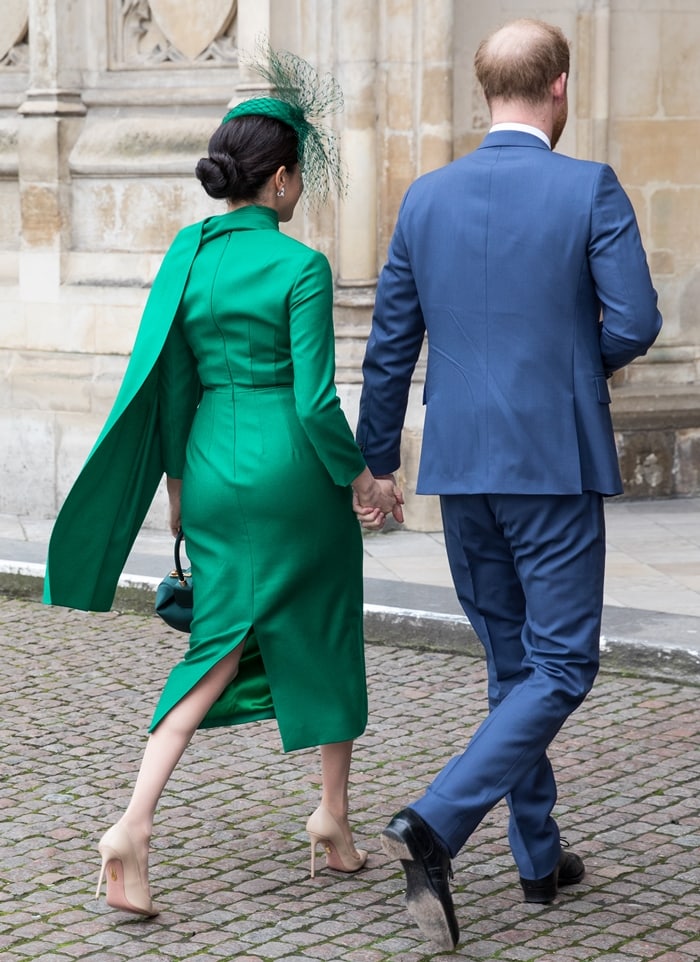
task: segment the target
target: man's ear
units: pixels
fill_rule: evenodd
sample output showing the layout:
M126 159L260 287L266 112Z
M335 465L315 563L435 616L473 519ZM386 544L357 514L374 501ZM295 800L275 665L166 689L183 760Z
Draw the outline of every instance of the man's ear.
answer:
M566 72L562 72L554 81L551 86L552 95L557 99L561 99L566 96L568 76Z

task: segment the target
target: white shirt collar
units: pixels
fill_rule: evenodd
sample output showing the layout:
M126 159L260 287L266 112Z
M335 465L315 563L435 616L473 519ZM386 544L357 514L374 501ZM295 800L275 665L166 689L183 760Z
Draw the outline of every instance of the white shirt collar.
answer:
M514 122L496 123L491 127L489 133L499 131L513 130L527 133L536 136L540 139L551 149L551 143L549 138L541 129L525 124Z

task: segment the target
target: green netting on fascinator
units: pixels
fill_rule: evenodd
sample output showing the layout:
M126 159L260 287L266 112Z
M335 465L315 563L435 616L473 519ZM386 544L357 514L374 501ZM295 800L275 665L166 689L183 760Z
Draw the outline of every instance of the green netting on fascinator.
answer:
M332 184L340 194L345 191L345 180L336 137L333 130L319 122L321 117L342 110L343 96L339 84L329 73L321 77L308 62L288 51L274 51L267 43L260 43L254 56L245 61L274 88L269 96L253 98L240 103L224 116L222 124L236 117L255 114L273 117L291 126L297 133L299 144L299 159L302 166L305 194L311 201L322 203L327 199Z

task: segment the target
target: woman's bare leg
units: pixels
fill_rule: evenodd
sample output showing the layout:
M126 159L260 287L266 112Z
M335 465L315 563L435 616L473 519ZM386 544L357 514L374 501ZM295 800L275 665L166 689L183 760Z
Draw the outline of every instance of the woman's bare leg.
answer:
M353 872L361 868L366 861L367 853L355 848L348 820L348 788L350 765L353 747L353 741L345 741L321 746L322 792L321 804L309 818L306 827L311 839L311 877L315 875L315 846L320 843L324 845L328 866L340 871Z
M322 790L321 804L338 820L347 819L348 811L348 784L353 745L352 740L324 745L320 747L321 760Z
M140 850L140 856L147 852L156 808L161 795L174 769L196 730L212 705L235 677L243 647L242 643L217 663L168 713L149 737L129 805L120 821L128 828L130 835Z

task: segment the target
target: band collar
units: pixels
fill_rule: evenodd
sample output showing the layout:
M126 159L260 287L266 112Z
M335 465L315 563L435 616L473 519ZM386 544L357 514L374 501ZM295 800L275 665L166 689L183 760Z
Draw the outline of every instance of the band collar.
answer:
M253 205L247 205L220 215L216 215L207 219L204 223L201 240L206 241L222 234L237 230L253 230L258 229L279 230L279 217L277 212L269 207Z

